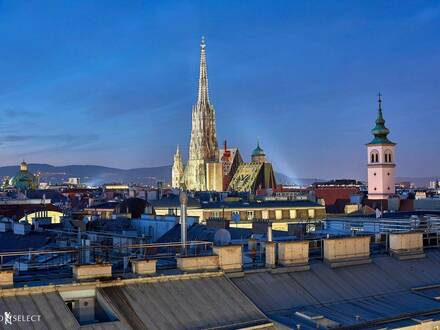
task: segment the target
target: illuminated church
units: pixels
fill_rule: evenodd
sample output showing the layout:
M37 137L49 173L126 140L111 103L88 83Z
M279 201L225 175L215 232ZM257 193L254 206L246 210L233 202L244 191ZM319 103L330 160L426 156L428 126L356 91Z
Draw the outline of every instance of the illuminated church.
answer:
M18 190L22 192L24 192L30 190L37 189L38 187L38 179L34 174L30 172L28 168L28 164L24 161L20 164L19 168L19 172L10 180L10 185L14 187Z
M266 160L266 156L258 143L252 154L250 163L244 163L238 148L228 148L225 140L223 149L219 149L216 134L215 110L209 99L206 53L206 44L202 37L198 94L197 101L192 110L192 128L189 149L189 157L186 166L184 166L179 147L177 148L172 169L172 187L197 191L221 191L254 192L258 189L276 188L275 176L271 164Z

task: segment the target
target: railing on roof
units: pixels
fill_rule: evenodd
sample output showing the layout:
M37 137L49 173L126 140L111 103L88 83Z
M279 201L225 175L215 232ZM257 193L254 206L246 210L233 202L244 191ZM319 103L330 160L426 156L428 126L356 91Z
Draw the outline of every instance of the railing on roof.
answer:
M183 245L179 242L143 244L99 245L100 244L72 248L39 250L27 250L4 252L0 253L0 269L8 269L12 268L16 270L25 272L33 270L49 269L58 269L64 266L70 266L74 264L86 264L93 263L112 262L116 269L125 271L130 260L139 258L150 259L157 259L159 268L166 268L170 265L174 265L176 257L181 255L192 256L204 255L212 253L212 242L190 241Z
M426 233L433 233L440 232L440 216L428 215L421 217L415 216L408 218L354 218L334 219L326 220L329 224L334 223L340 223L343 230L348 232L353 231L360 231L372 233L383 234L393 232L422 231Z

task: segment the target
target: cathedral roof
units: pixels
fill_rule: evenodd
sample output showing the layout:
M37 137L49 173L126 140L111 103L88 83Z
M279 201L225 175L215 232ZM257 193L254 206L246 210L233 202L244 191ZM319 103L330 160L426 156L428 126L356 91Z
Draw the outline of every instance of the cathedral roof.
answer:
M378 105L378 113L377 118L375 122L376 124L375 126L372 130L374 137L372 141L368 144L389 144L393 145L396 143L391 142L388 138L387 136L390 132L388 128L386 128L385 123L383 116L381 104L382 102L381 98L381 94L379 94Z

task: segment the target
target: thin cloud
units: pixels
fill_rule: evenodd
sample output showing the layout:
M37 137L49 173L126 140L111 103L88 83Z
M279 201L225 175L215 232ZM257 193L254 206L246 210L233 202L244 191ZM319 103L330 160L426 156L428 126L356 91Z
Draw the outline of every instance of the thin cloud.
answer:
M24 117L37 116L42 115L42 113L38 111L34 111L17 109L5 109L7 110L3 110L3 112L6 117L13 118L20 118Z

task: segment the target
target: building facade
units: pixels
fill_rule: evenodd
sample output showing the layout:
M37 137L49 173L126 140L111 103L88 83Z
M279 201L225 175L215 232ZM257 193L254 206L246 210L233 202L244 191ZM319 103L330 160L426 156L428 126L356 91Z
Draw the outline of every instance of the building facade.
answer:
M395 194L395 170L396 166L395 161L395 143L391 142L387 137L390 131L385 126L385 122L382 111L382 103L381 96L379 93L378 106L378 115L376 121L376 125L372 130L374 137L372 141L367 144L368 168L368 198L371 200L383 200Z

